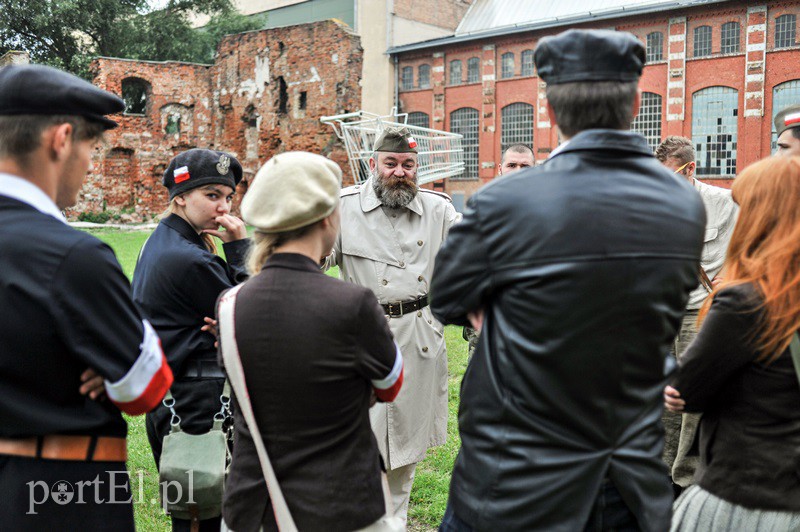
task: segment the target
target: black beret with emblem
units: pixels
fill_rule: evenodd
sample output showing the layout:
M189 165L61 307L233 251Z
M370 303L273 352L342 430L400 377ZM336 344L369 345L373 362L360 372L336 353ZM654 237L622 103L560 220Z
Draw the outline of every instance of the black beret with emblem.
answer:
M172 159L164 174L162 183L169 191L169 199L172 200L176 196L198 187L213 184L220 184L228 186L235 190L242 177L242 167L238 160L227 153L205 149L191 149L177 155Z
M641 75L646 58L644 45L631 33L606 30L568 30L557 35L542 38L536 48L534 54L534 60L539 76L549 85L577 82L596 81L637 81Z
M91 121L102 124L106 129L115 128L118 124L104 115L123 112L125 106L123 100L113 94L94 86L90 83L73 75L54 68L40 65L10 65L0 69L0 115L60 115L81 116Z
M775 116L774 123L778 136L788 129L800 127L800 105L796 104L783 109Z
M378 137L374 145L374 152L405 153L417 153L417 142L406 128L391 127L387 127Z

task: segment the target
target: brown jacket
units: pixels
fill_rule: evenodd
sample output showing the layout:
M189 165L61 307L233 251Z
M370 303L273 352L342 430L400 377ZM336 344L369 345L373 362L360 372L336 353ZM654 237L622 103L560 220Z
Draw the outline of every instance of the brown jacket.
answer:
M287 253L270 256L263 271L246 283L237 296L235 332L255 416L278 480L294 520L300 530L355 530L371 524L384 514L378 447L369 425L369 404L372 387L381 388L403 361L372 291L334 279L321 272L318 264L301 255ZM237 407L234 421L236 434L231 471L227 479L223 515L228 527L238 531L257 530L262 523L265 530L277 530L253 440Z
M700 426L699 448L701 460L695 479L702 488L730 502L751 508L800 512L800 387L788 348L771 364L756 362L758 351L753 347L752 332L760 317L758 307L760 299L751 285L743 285L723 290L717 295L696 339L680 360L680 370L673 384L686 402L687 411L704 413Z

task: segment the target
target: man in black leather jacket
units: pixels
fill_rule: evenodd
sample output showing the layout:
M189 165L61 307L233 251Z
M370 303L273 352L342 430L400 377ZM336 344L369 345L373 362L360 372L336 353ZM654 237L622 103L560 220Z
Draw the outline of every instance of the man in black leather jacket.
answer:
M432 311L443 323L483 325L478 349L463 378L459 421L462 444L454 469L448 507L441 530L667 530L670 523L672 494L666 469L660 458L663 444L661 391L666 383L667 354L680 322L690 289L694 289L706 218L700 197L689 184L659 165L643 137L628 130L640 102L637 87L646 55L640 42L630 34L597 30L573 30L541 40L534 57L539 74L547 83L548 112L565 141L545 164L489 184L470 198L462 223L455 225L438 256L432 282Z

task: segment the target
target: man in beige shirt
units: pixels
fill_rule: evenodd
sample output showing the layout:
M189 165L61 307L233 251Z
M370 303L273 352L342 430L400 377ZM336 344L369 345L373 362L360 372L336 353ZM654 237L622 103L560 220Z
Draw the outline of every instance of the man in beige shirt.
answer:
M429 283L436 255L450 228L460 217L445 194L417 187L417 143L405 129L388 129L377 139L373 156L370 160L371 176L365 183L344 189L341 194L341 233L325 266L339 265L341 279L372 289L382 306L405 361L403 389L393 403L378 403L370 411L372 427L385 462L396 516L406 521L410 493L417 463L423 459L427 449L445 443L447 424L447 363L443 326L433 318L428 305Z
M655 155L662 164L691 183L699 193L705 207L707 220L697 288L690 293L684 317L674 345L675 356L679 358L696 336L698 311L711 290L711 286L721 281L726 252L736 221L738 209L732 198L730 190L706 184L694 178L696 168L695 151L689 138L670 135L656 150ZM668 464L676 493L690 485L699 460L699 456L688 456L700 419L700 414L677 414L665 412L663 418L665 429L665 440L664 461Z

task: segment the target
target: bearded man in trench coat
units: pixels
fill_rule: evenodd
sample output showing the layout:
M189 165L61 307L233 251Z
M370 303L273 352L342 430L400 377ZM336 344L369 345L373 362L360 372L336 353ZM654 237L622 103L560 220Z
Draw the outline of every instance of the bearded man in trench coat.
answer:
M325 266L339 265L341 279L372 289L382 306L405 361L404 388L393 403L378 403L370 411L372 427L385 463L396 517L406 520L410 493L417 463L423 459L427 449L445 443L447 424L447 361L443 327L432 315L428 303L429 284L436 255L450 228L460 217L445 194L417 187L417 143L405 129L388 129L377 139L370 163L372 175L365 183L344 189L341 194L341 232Z

